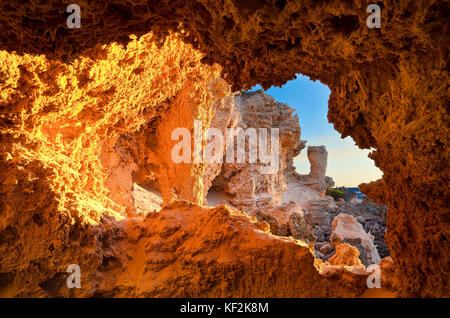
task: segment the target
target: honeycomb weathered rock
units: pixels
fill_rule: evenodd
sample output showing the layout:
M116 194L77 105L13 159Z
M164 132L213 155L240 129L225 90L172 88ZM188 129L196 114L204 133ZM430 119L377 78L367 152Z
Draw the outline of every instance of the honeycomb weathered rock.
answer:
M264 87L283 84L300 72L328 85L331 91L328 118L343 136L352 136L359 147L376 149L369 155L384 173L382 180L361 186L362 191L388 205L387 241L398 270L402 296L448 296L449 229L448 190L449 171L448 60L449 2L431 0L378 2L382 7L382 29L370 29L365 25L367 1L239 1L235 0L145 1L90 1L88 6L82 4L82 29L70 30L65 27L65 6L59 1L25 1L5 0L0 5L0 48L9 52L45 54L52 59L69 59L81 55L94 56L93 52L84 50L100 43L129 42L129 34L142 35L152 30L159 39L164 39L170 29L180 28L184 33L185 39L205 54L204 62L218 62L223 68L223 77L237 88L247 88L259 82ZM52 72L44 72L46 62L18 67L8 65L0 74L0 83L6 87L2 91L3 98L17 88L23 102L2 102L1 107L18 117L1 116L1 128L17 124L28 125L19 115L28 112L35 87L41 81L47 85L39 94L54 94L58 85L65 85L67 69L58 62L52 62ZM29 193L40 193L39 197L14 195L1 200L3 216L34 209L46 194L50 206L55 204L52 182L36 181L33 170L52 181L52 171L41 161L31 161L12 178L7 165L19 166L18 159L11 160L13 138L27 139L12 132L2 136L2 179L3 187L12 188L18 179L25 180L18 186ZM17 235L12 227L3 227L2 243ZM81 180L80 188L97 187L97 180ZM113 87L105 87L97 99L107 99ZM79 85L87 85L90 75L88 71L80 79ZM37 111L51 112L60 105L50 105ZM46 215L32 217L37 227ZM83 127L75 126L70 128L76 136ZM78 113L80 122L86 121L86 114ZM56 138L59 128L49 126ZM54 72L63 72L56 82ZM12 203L16 206L13 210L4 207ZM66 181L73 184L78 176Z

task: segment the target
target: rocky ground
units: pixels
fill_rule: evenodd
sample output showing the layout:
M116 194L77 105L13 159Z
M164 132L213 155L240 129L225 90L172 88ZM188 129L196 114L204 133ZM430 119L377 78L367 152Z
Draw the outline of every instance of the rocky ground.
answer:
M327 259L335 254L333 242L333 223L335 218L341 215L346 215L351 217L351 222L356 223L357 221L360 226L355 225L356 229L363 229L373 241L375 245L377 253L381 258L389 256L389 250L384 241L384 237L386 226L386 217L387 207L382 205L377 204L366 198L361 199L354 199L350 201L326 202L312 202L308 208L304 210L307 220L309 220L316 236L315 246L316 256L322 259ZM317 222L317 214L327 214L330 216L322 218L323 224ZM357 240L349 244L359 246ZM347 242L347 237L342 241ZM367 262L363 261L367 266ZM331 218L333 221L329 222Z
M314 244L315 253L316 257L326 261L336 253L336 245L342 243L348 243L358 248L363 265L378 264L381 258L389 256L389 250L384 241L384 237L386 226L386 217L387 207L375 203L367 198L348 201L334 201L330 196L310 201L302 210L292 211L292 207L285 205L279 209L285 208L289 216L283 215L280 211L277 216L272 210L258 211L256 215L259 220L269 222L272 233L277 235L290 236ZM348 231L340 236L337 233L335 222L344 218ZM361 241L366 241L369 247L361 245ZM368 248L371 256L366 256Z

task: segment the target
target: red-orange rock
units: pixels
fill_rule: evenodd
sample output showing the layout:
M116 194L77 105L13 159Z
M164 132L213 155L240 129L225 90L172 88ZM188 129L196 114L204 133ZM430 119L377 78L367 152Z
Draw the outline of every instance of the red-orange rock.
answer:
M184 32L184 40L191 43L205 54L203 62L218 62L223 68L222 75L236 90L260 83L264 87L283 84L298 72L320 80L331 89L328 118L343 136L351 136L360 148L375 148L370 156L384 173L381 181L361 186L363 192L389 205L386 238L398 271L401 296L448 296L449 231L448 186L449 175L448 56L448 3L441 1L383 1L381 29L367 29L367 2L353 1L173 1L169 3L162 1L135 1L126 5L118 1L92 1L82 7L82 29L68 30L65 25L64 8L58 0L42 3L5 0L0 3L0 48L6 50L0 52L0 117L2 157L0 164L0 252L12 251L6 262L2 257L3 290L9 290L11 280L16 284L27 281L23 273L28 270L41 273L33 282L51 286L51 254L66 243L49 243L43 226L56 215L67 215L67 221L79 214L93 220L117 210L123 216L130 186L129 173L137 172L127 156L102 168L101 154L115 148L115 140L148 124L147 119L157 117L168 101L174 101L191 74L196 83L205 83L210 71L194 71L201 56L185 50L186 61L175 58L181 46L176 46L160 55L153 49L132 44L133 55L143 57L152 51L148 64L119 51L109 52L103 48L87 51L100 43L129 42L129 34L143 35L153 30L158 44L162 47L169 31L179 29ZM49 232L55 234L71 227L61 219ZM110 190L104 185L109 176L124 176L124 185L108 182ZM195 194L183 187L179 191L197 199L204 197L200 188ZM188 182L196 185L204 170L200 169ZM149 77L155 81L149 86L134 80ZM15 268L24 254L30 262ZM15 245L19 242L39 242L41 249L29 244ZM83 237L87 230L81 227L73 235ZM44 54L49 58L27 55L23 53ZM140 87L138 97L130 94ZM41 291L35 284L29 291ZM42 270L32 260L39 259ZM118 198L111 190L124 194ZM131 104L124 96L134 98ZM121 85L131 79L130 86ZM63 64L64 59L75 64ZM127 100L126 106L117 100ZM136 164L142 170L143 161Z

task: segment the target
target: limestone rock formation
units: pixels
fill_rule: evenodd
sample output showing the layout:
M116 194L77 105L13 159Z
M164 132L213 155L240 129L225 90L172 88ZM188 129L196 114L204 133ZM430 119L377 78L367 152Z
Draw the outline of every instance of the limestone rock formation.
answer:
M314 200L319 201L322 199L326 192L327 188L327 180L325 176L327 164L327 157L328 155L325 146L308 146L307 150L307 154L310 165L310 173L306 175L297 173L294 167L292 158L289 165L288 165L285 173L288 187L287 191L283 195L283 199L286 201L291 200L303 206ZM303 149L307 141L302 140L300 142L302 146Z
M376 203L364 196L362 199L355 199L349 202L336 202L337 207L336 214L343 213L348 214L356 218L361 225L363 226L364 230L374 236L374 242L381 258L391 255L389 249L386 245L385 240L386 224L387 206Z
M241 115L235 103L235 93L230 93L224 98L218 100L213 106L213 117L210 124L205 126L219 129L225 139L224 142L224 155L226 150L231 144L233 141L226 139L226 134L227 128L235 128L241 120ZM206 191L211 188L213 180L218 176L221 171L223 163L217 162L212 163L206 163L206 165L203 182L205 190ZM223 85L227 85L224 82ZM204 193L205 197L206 193Z
M330 239L337 245L341 243L348 243L356 247L359 251L362 264L366 266L379 263L381 259L373 242L373 236L364 231L362 226L355 218L350 215L341 213L335 217L333 221L333 231Z
M313 243L316 239L313 229L305 220L302 210L302 205L323 196L326 188L325 177L327 161L327 153L324 146L308 146L308 156L311 166L309 175L301 175L296 172L293 163L293 158L299 154L306 142L300 139L300 128L297 115L292 115L293 110L286 104L276 102L272 97L260 91L254 92L243 92L234 98L235 103L226 117L221 111L213 117L228 118L218 122L222 123L229 122L227 128L256 129L268 129L279 128L279 169L272 174L262 174L260 170L260 160L256 163L228 163L225 151L221 171L212 183L212 191L221 195L223 199L220 203L226 203L257 217L258 221L264 221L268 223L273 234L283 236L289 236ZM224 125L214 126L215 118L211 126L219 128L223 131ZM328 237L331 233L331 217L328 225L330 229ZM246 150L251 146L246 141ZM328 224L319 224L323 226Z
M271 233L280 236L291 236L296 239L301 240L306 243L314 243L316 240L313 229L305 220L303 212L298 205L293 202L292 203L271 206L267 205L262 209L258 209L255 214L258 221L268 222Z
M99 161L102 153L121 151L116 139L130 140L128 135L145 126L154 131L151 118L155 119L174 102L190 98L189 92L196 91L200 100L209 96L204 89L211 72L197 61L221 64L222 74L234 91L261 83L264 88L284 84L299 72L328 85L331 91L328 118L343 137L351 136L359 147L372 150L370 156L383 172L382 180L361 186L361 190L371 198L389 206L386 239L395 264L401 296L448 296L449 231L448 202L449 159L448 72L448 1L382 1L382 25L380 29L367 28L367 3L355 1L231 1L209 0L139 1L97 0L81 3L83 28L74 31L65 26L66 15L60 1L25 1L5 0L0 3L0 47L1 51L0 98L1 159L0 164L0 253L7 256L0 261L3 280L2 291L27 282L25 272L40 273L32 280L46 288L54 285L52 266L46 259L59 253L68 242L59 240L52 243L47 239L57 232L61 240L67 234L80 239L81 246L94 239L87 225L80 226L79 217L95 220L120 209L120 215L126 214L124 202L104 186L108 177L124 176L125 187L109 181L109 188L118 190L128 202L132 185L124 175L134 174L140 183L153 184L160 174L142 154L135 159L138 171L126 156L105 165ZM200 184L203 177L202 170L195 168L187 181L197 189L192 193L182 185L169 187L172 175L161 185L169 198L187 195L199 201L205 196ZM179 31L184 40L203 53L198 54L170 44L166 37L173 30ZM155 44L143 49L129 35L141 36L154 31ZM101 47L116 41L121 44L132 43L128 53ZM138 142L152 148L157 138L144 139L144 133ZM170 49L161 54L153 49L162 46ZM86 259L97 265L96 259L83 254ZM16 260L21 262L20 269L13 266ZM141 59L151 57L148 64ZM185 57L179 60L175 53Z
M349 202L345 201L335 201L328 196L323 198L307 202L302 209L303 215L305 220L312 230L316 238L315 250L320 252L324 259L331 257L335 251L334 248L329 248L329 242L331 242L333 229L333 220L340 214L345 214L354 217L363 227L365 231L374 237L373 240L380 257L390 256L390 252L384 241L386 226L386 219L387 207L373 202L365 197L362 199L354 199Z
M324 193L326 189L325 177L327 164L327 158L328 154L326 150L325 146L309 146L307 149L307 154L310 164L311 164L309 176L311 180L314 184L313 187L318 191Z
M291 214L289 221L289 228L291 233L294 238L301 240L308 243L314 243L316 239L316 238L311 228L308 224L304 219L303 214L296 212L295 212Z
M303 210L305 219L308 224L313 228L314 233L316 237L319 242L329 241L330 236L332 232L332 222L334 218L337 214L336 208L337 206L334 202L330 197L326 197L316 200L312 200L306 204Z
M362 268L364 267L359 256L361 255L358 249L352 245L345 243L341 243L336 245L336 252L327 262L327 264L338 266L354 266Z
M2 275L1 297L21 296L62 297L189 297L195 296L212 297L230 297L236 295L243 297L305 296L310 297L343 296L356 296L364 290L364 282L367 276L366 272L342 274L336 273L332 279L322 276L314 265L314 257L308 247L290 239L275 238L262 230L244 213L222 206L208 210L187 202L173 202L158 213L151 213L144 219L131 218L119 221L109 218L98 222L74 221L72 226L57 215L49 216L50 224L42 224L49 245L32 251L16 249L2 257L2 271L9 269L4 264L10 263L15 266L15 270ZM68 263L78 264L81 269L81 289L68 289L65 284L67 276L65 272ZM51 231L52 226L66 225L65 232ZM271 275L259 275L255 268L267 268ZM247 283L257 277L257 285L249 289ZM39 238L39 242L44 243L45 239ZM29 262L33 254L34 263ZM293 270L286 271L286 265ZM14 236L14 228L9 235Z
M300 129L297 116L292 116L293 110L288 105L276 102L271 96L265 94L261 91L235 94L235 105L238 115L233 116L241 120L234 126L243 130L254 129L259 133L260 128L267 129L268 139L268 152L272 142L269 138L271 131L275 128L279 129L279 145L278 168L273 173L267 174L260 173L262 164L259 157L257 163L250 163L247 157L245 163L228 162L225 153L221 173L213 180L213 188L224 192L232 205L253 215L258 208L257 204L262 205L274 205L282 203L282 195L287 189L285 171L292 158L299 154L301 148L300 137ZM249 148L248 138L244 147ZM258 144L260 141L260 135L258 135ZM237 156L237 150L233 156ZM229 125L229 129L234 127ZM261 149L257 149L261 154Z
M283 236L288 236L292 235L293 231L291 229L291 217L295 214L302 216L301 210L297 204L292 202L290 203L286 203L279 205L265 205L257 208L255 215L258 221L266 221L270 226L271 232L276 235Z
M277 102L270 96L261 91L245 92L235 96L232 111L228 113L228 128L255 129L268 129L268 135L273 128L279 129L279 165L275 173L267 174L261 174L261 162L253 163L227 163L226 154L221 165L221 171L212 183L212 190L221 192L225 196L223 201L252 215L261 214L261 209L266 214L275 213L277 218L286 213L288 220L290 213L294 210L300 211L302 206L311 200L321 198L325 192L326 187L325 178L327 159L327 153L324 146L309 146L308 151L311 167L310 175L301 175L296 172L293 164L293 160L305 146L306 141L300 139L301 130L298 121L298 115L292 116L293 110L286 104ZM223 129L224 125L220 126L212 123L212 127ZM285 220L280 219L279 222L286 224ZM246 150L250 146L246 142ZM223 117L221 112L218 116ZM270 147L270 140L267 146Z
M229 85L219 77L220 66L201 63L202 55L173 34L160 44L152 34L131 41L126 48L117 44L98 46L70 64L48 59L44 56L21 55L0 51L1 92L0 97L0 137L2 152L0 172L0 296L5 297L233 297L359 296L365 289L366 271L352 272L344 268L322 276L311 247L293 238L273 236L265 222L259 222L245 213L222 206L211 209L203 207L208 185L221 169L203 162L196 164L175 164L171 157L172 146L178 142L170 137L174 128L192 129L194 120L199 119L203 122L202 133L212 123L223 129L234 125L233 100ZM71 264L80 265L82 281L80 289L68 289L66 267ZM284 155L293 150L299 137L295 130L282 134ZM279 189L268 184L267 189ZM285 205L293 209L296 205Z

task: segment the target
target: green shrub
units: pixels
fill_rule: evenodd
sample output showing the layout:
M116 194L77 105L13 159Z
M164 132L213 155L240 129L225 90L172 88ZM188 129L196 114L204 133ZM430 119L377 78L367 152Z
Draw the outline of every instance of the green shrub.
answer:
M344 192L341 191L337 189L333 188L332 189L329 185L327 188L326 195L333 197L334 200L337 201L341 198L344 199Z

